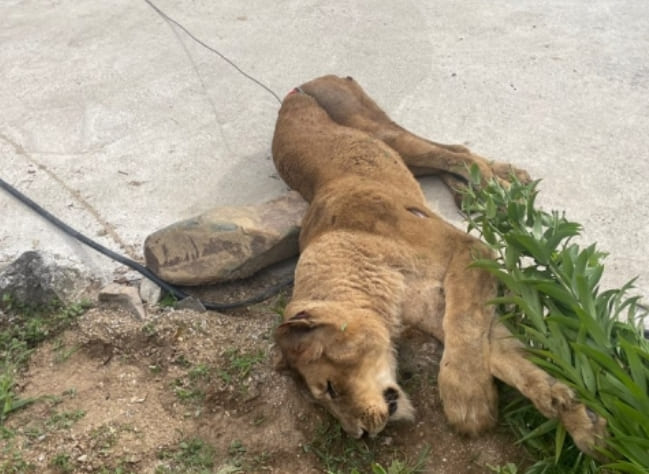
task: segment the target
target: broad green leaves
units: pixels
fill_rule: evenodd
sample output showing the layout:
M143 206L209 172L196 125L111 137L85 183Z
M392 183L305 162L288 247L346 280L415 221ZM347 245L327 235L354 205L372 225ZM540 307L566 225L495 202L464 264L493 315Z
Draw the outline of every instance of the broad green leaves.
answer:
M569 436L551 420L532 428L519 417L529 417L534 409L522 402L507 417L520 431L526 444L534 447L543 458L527 472L564 472L587 473L613 469L620 472L649 472L649 344L642 334L641 317L646 315L637 304L639 298L629 296L633 280L621 288L599 292L599 285L604 269L604 254L593 245L583 248L571 241L581 232L581 225L568 220L563 213L542 211L535 206L538 182L523 184L514 179L508 189L495 182L483 183L476 169L471 169L473 183L465 193L462 207L469 222L469 230L475 230L497 255L496 260L476 260L473 265L485 269L497 277L501 284L501 296L491 302L498 307L506 324L529 348L531 360L573 388L583 402L594 412L606 418L609 434L601 454L611 461L603 466L578 452Z

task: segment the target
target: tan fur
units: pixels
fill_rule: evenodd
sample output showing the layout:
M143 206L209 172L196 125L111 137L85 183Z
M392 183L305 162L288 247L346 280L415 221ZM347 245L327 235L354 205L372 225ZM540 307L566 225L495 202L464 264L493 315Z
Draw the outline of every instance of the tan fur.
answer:
M561 420L582 450L590 451L604 432L605 422L576 401L573 392L527 360L520 345L498 321L487 301L495 295L496 282L486 271L467 268L476 256L491 256L483 243L450 225L429 210L414 174L439 174L452 190L465 183L467 165L476 164L485 178L505 180L511 171L528 180L526 173L501 163L492 163L458 145L444 145L419 138L391 121L353 79L325 76L301 85L301 91L287 95L280 109L273 142L273 159L283 179L310 203L300 234L301 255L296 269L294 294L275 336L287 365L299 372L313 395L329 409L350 435L358 437L367 432L372 437L381 431L389 420L413 418L413 407L396 380L395 342L405 324L430 333L445 344L439 375L439 389L448 421L462 433L477 434L495 425L497 418L497 395L494 376L519 389L544 415Z

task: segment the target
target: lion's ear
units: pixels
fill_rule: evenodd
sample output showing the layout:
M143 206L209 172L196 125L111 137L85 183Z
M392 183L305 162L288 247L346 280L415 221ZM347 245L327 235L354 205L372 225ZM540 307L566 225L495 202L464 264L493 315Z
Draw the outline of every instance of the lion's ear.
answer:
M289 365L292 365L298 362L304 363L308 363L318 359L322 355L323 345L319 339L317 330L320 326L311 316L309 313L302 311L293 316L278 327L275 332L275 339Z

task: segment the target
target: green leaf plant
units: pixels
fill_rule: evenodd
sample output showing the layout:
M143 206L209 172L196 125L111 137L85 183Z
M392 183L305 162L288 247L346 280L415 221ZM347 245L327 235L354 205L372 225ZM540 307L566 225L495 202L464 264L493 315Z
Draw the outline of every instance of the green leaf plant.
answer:
M468 220L468 229L479 234L483 241L493 249L495 260L476 259L473 265L493 273L500 283L500 296L491 302L515 336L528 347L529 359L572 388L583 403L594 412L607 420L608 433L600 453L605 462L599 462L580 452L556 420L544 420L530 402L517 395L505 410L505 418L538 460L526 473L583 473L606 472L649 473L649 344L645 337L642 323L647 314L645 306L639 304L639 297L631 295L634 279L617 289L600 290L605 254L597 249L595 244L584 247L573 241L580 235L582 226L556 211L547 212L536 207L538 181L525 184L513 177L509 187L492 181L483 186L477 169L471 169L472 181L463 192L462 209Z

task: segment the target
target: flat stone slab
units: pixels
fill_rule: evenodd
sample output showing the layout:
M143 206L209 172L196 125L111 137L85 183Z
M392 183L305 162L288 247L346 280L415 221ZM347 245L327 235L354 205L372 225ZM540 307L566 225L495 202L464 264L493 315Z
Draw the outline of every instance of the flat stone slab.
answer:
M101 289L97 299L101 302L112 304L121 307L126 310L138 320L143 320L146 316L146 312L141 299L137 288L129 286L121 285L116 283L112 283Z
M163 279L173 284L188 286L204 285L249 277L259 270L299 254L298 241L300 225L308 204L297 193L292 191L280 197L256 206L217 207L195 217L175 223L156 232L147 237L144 244L145 265Z

